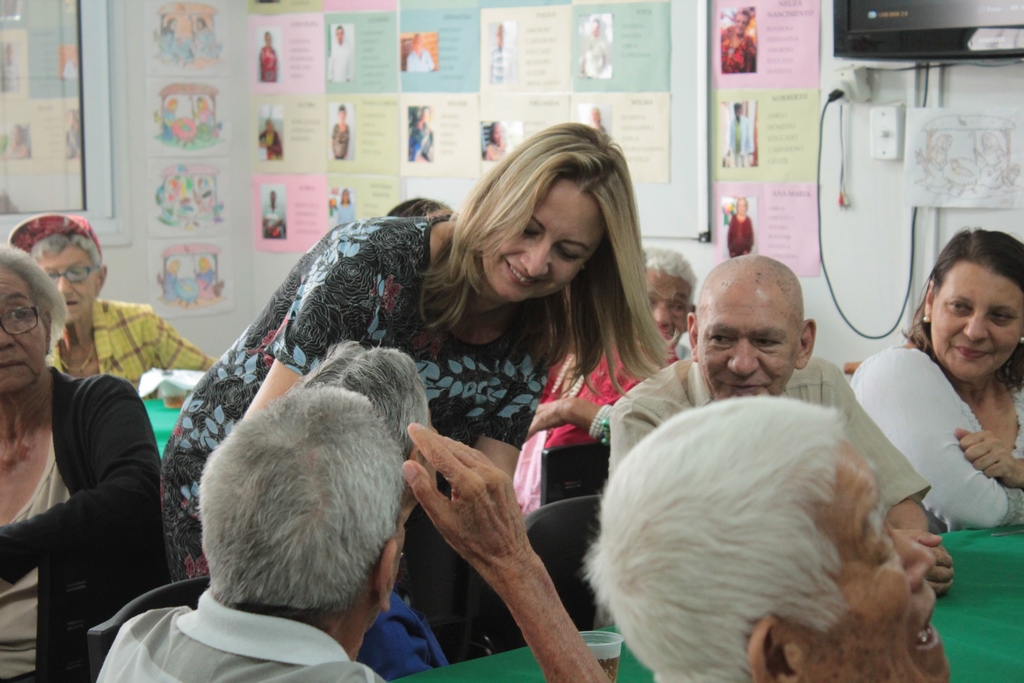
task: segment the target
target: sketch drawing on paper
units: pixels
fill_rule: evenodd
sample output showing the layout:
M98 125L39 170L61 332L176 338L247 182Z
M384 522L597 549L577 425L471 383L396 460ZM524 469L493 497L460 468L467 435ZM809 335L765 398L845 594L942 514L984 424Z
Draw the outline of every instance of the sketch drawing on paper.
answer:
M1019 136L1016 123L1011 119L999 116L976 114L942 115L928 120L921 126L914 154L913 180L916 184L934 196L926 205L957 205L992 206L1018 202L1024 190L1024 179L1020 178L1022 165L1014 161L1014 138Z
M160 132L156 137L162 144L189 150L199 150L215 145L222 141L222 123L217 122L216 109L216 98L219 91L212 86L198 83L171 83L160 90L160 110L154 113L154 120L160 127Z
M160 211L159 218L161 223L188 231L193 231L223 220L224 203L218 196L218 175L220 170L213 166L202 164L176 164L165 167L160 173L160 182L155 191L155 202Z
M157 10L159 17L159 29L154 31L153 39L157 50L156 55L159 60L171 66L195 69L202 69L220 63L223 44L218 41L215 30L215 17L218 9L202 3L173 2L164 5Z
M220 248L207 244L190 243L171 246L161 252L162 264L162 272L157 274L157 280L162 289L161 299L163 303L185 309L194 309L209 306L223 300L224 281L220 279L218 271Z

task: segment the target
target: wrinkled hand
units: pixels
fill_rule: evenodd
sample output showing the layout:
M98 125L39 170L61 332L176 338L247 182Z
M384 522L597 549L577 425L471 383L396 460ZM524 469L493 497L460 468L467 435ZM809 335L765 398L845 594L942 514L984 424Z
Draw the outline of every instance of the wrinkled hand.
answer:
M982 471L988 478L997 478L1006 486L1017 488L1024 488L1024 462L1012 455L1012 447L998 438L990 431L969 432L963 429L956 429L954 434L958 440L967 460L971 462L975 469Z
M529 563L533 554L511 480L480 452L417 424L409 426L410 436L423 455L452 485L451 501L437 490L434 480L419 463L410 460L403 463L403 474L417 499L446 541L488 581L498 573L517 570Z
M937 596L941 596L948 592L952 584L954 576L953 561L947 550L941 545L942 537L922 530L914 529L890 529L892 534L899 534L908 540L918 543L928 548L934 557L935 563L930 569L925 578L932 587Z
M527 438L531 437L541 430L551 429L565 425L567 421L563 416L562 410L565 399L560 399L543 403L538 406L528 430Z

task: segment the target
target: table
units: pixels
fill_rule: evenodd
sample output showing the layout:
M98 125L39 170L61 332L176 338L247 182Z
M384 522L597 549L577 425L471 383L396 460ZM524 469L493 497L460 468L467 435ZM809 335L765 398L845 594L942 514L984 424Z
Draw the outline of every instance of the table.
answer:
M943 640L952 671L951 683L986 683L1024 680L1024 534L996 537L991 534L1006 531L1024 530L1024 526L984 530L951 532L944 535L944 545L954 558L955 578L950 592L938 600L933 621Z
M1006 531L1024 530L1024 526L985 530L952 532L944 535L944 544L954 558L955 578L951 591L937 601L933 622L942 637L951 668L951 683L998 683L1024 680L1024 534L996 537L991 534ZM408 683L426 683L430 681L469 682L499 681L513 683L539 683L543 681L538 665L528 647L509 652L473 660L400 679ZM624 648L618 678L619 683L649 683L654 677Z
M145 407L156 438L157 447L161 456L179 416L180 408L166 408L162 399L144 400Z

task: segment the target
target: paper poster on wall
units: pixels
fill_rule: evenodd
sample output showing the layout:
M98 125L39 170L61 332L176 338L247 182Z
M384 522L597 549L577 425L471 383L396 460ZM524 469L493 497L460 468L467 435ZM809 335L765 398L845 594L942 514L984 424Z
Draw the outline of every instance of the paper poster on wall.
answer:
M819 249L817 234L817 189L814 183L714 183L712 212L715 228L713 237L716 263L745 254L759 254L773 258L787 264L799 277L816 277L820 274Z
M146 12L146 26L143 35L146 46L146 70L148 75L167 75L187 73L222 75L227 69L225 44L229 31L224 24L227 7L226 0L209 0L187 3L175 2L169 3L164 0L148 0Z
M475 136L466 132L478 130L480 123L478 97L468 95L406 94L401 97L399 114L401 123L401 176L414 176L477 178L481 170L481 156Z
M325 175L252 175L252 207L254 219L254 242L256 251L304 253L327 232L327 183Z
M820 3L816 0L714 0L711 18L713 47L710 67L715 88L815 88L819 86L820 48Z
M528 137L552 125L566 121L569 117L569 97L565 95L480 95L480 152L484 172L503 158Z
M321 154L326 160L327 172L390 175L398 175L399 151L399 141L395 134L399 120L397 95L331 95L327 97L325 107L326 125L323 132Z
M220 97L227 87L227 81L213 79L203 82L148 78L147 83L147 101L151 115L148 133L149 156L205 155L226 153L232 128L223 121L230 121L230 98Z
M397 9L397 4L396 0L323 0L323 11L328 12L393 12Z
M400 27L398 53L402 92L477 92L479 88L479 48L480 38L479 11L475 7L425 11L401 11L400 16Z
M587 7L575 8L572 18L573 89L578 92L667 92L669 88L669 68L672 48L670 36L670 4L660 3L605 4L593 12Z
M502 8L482 10L480 18L480 91L484 93L497 93L551 91L566 91L570 89L570 13L567 7Z
M1021 174L1024 158L1024 112L1017 109L935 108L914 108L909 110L906 125L907 135L904 167L907 204L916 206L1004 208L1024 208L1024 179Z
M629 164L632 181L637 182L670 183L670 136L669 132L670 98L669 93L629 93L625 94L587 93L573 95L571 99L571 120L589 125L610 135L621 147Z
M394 12L374 12L368 13L329 14L325 16L326 43L325 65L326 93L365 93L394 92L396 87L396 73L398 69L397 16Z
M815 180L818 143L818 114L819 92L815 90L713 90L714 102L712 121L713 176L715 180L797 182Z
M233 309L236 285L231 257L231 242L228 238L198 237L193 240L149 240L148 252L150 267L150 299L156 312L163 317L170 318L217 314Z
M281 16L249 16L249 50L247 55L252 93L259 95L311 93L324 93L324 15L307 13Z
M367 218L386 216L394 206L400 202L400 183L398 177L380 177L328 174L327 179L327 195L328 229L341 224Z
M229 168L229 160L225 158L210 158L186 160L174 160L166 158L149 159L148 176L153 203L146 208L150 236L179 237L226 233L230 213L226 210L225 199L229 194L225 169Z
M253 133L249 142L252 153L253 169L258 172L321 173L326 170L326 159L324 139L326 109L323 95L277 95L251 98L251 129Z
M248 9L250 13L257 14L266 14L270 15L277 14L300 13L300 12L311 13L320 12L324 10L323 0L248 0Z
M30 100L3 101L3 120L0 124L0 175L5 176L48 174L81 174L81 136L80 119L77 100Z
M79 92L78 38L74 21L63 22L55 16L50 16L55 20L53 25L40 25L44 22L34 22L40 27L28 29L27 62L28 96L35 99L66 98L77 97Z

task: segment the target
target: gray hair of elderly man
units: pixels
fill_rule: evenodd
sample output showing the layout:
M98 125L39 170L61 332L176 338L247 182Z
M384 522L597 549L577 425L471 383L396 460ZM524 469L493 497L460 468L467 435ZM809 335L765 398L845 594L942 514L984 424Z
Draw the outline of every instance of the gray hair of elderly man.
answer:
M233 608L297 620L319 627L327 619L348 613L367 589L367 581L388 540L396 535L404 481L394 456L399 447L368 398L335 386L315 386L292 391L271 403L266 409L241 421L206 463L200 486L203 545L209 563L212 593L219 602Z
M672 277L677 277L687 282L691 288L691 302L693 292L697 291L697 277L692 266L682 253L674 250L656 247L644 247L645 269L661 272Z
M406 430L413 422L425 425L429 424L429 411L424 388L412 359L403 352L393 349L361 347L357 342L343 342L332 347L314 370L303 379L303 386L333 385L342 387L366 396L382 416L391 436L400 444L402 460L409 455L414 445Z
M61 339L67 315L67 307L63 296L54 282L29 254L15 247L3 245L0 248L0 269L4 269L19 277L28 286L30 297L39 310L42 322L49 324L51 349Z
M621 632L638 658L656 673L659 681L751 681L746 649L751 630L762 617L772 615L824 632L845 612L846 604L834 579L840 567L839 551L816 523L816 510L832 501L845 423L838 412L783 398L735 398L677 415L642 440L610 477L600 510L600 535L587 558L587 572L599 600L609 607Z

